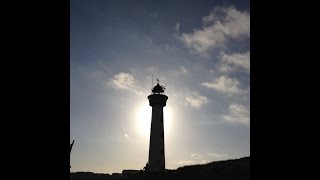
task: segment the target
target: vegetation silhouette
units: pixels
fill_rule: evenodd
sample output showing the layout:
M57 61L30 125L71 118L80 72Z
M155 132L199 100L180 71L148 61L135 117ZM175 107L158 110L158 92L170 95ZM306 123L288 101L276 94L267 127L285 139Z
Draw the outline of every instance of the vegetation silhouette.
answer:
M245 157L243 158L230 160L211 162L206 164L192 165L181 167L175 170L167 170L163 172L150 172L143 170L137 171L137 173L125 175L119 173L107 174L97 174L90 172L79 172L71 173L71 178L74 180L155 180L153 179L160 180L186 180L184 179L199 180L201 179L206 180L212 179L219 180L250 180L250 157Z

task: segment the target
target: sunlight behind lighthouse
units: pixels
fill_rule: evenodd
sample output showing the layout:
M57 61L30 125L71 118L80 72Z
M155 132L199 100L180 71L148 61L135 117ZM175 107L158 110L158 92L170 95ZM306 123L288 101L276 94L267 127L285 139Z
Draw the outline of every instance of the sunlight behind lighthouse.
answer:
M145 138L149 138L150 135L151 121L152 108L150 107L148 102L144 102L137 110L136 121L136 128L138 132L141 136ZM170 107L165 107L163 108L164 120L164 131L166 135L170 134L171 126L172 128L173 116L172 111Z

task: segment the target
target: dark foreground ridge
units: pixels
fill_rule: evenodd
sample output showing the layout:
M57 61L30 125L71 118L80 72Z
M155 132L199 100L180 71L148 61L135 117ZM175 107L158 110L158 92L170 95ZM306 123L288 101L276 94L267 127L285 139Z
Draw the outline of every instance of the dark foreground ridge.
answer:
M149 173L143 170L137 171L132 171L133 173L115 173L111 175L109 174L97 174L90 172L79 172L71 173L71 178L69 179L76 180L151 180L155 179L174 180L183 180L187 179L198 180L202 179L207 180L211 179L218 180L250 180L250 157L245 157L240 159L221 161L213 162L205 164L185 166L179 168L175 170L167 170L162 173Z

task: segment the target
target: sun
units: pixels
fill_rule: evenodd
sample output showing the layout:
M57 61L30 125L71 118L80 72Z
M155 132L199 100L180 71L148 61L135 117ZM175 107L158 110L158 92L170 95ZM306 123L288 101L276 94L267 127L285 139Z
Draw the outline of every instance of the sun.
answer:
M136 125L137 126L136 128L139 134L144 137L149 137L150 135L151 122L152 108L148 103L143 103L137 110ZM164 131L167 136L170 132L172 125L172 113L171 108L167 107L165 107L163 108L164 118Z

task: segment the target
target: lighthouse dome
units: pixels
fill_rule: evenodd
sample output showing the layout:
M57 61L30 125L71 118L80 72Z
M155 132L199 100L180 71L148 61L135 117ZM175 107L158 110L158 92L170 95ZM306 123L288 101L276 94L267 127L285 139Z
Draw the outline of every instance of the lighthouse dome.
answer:
M152 89L153 94L154 93L164 93L165 87L164 86L160 86L159 83Z

